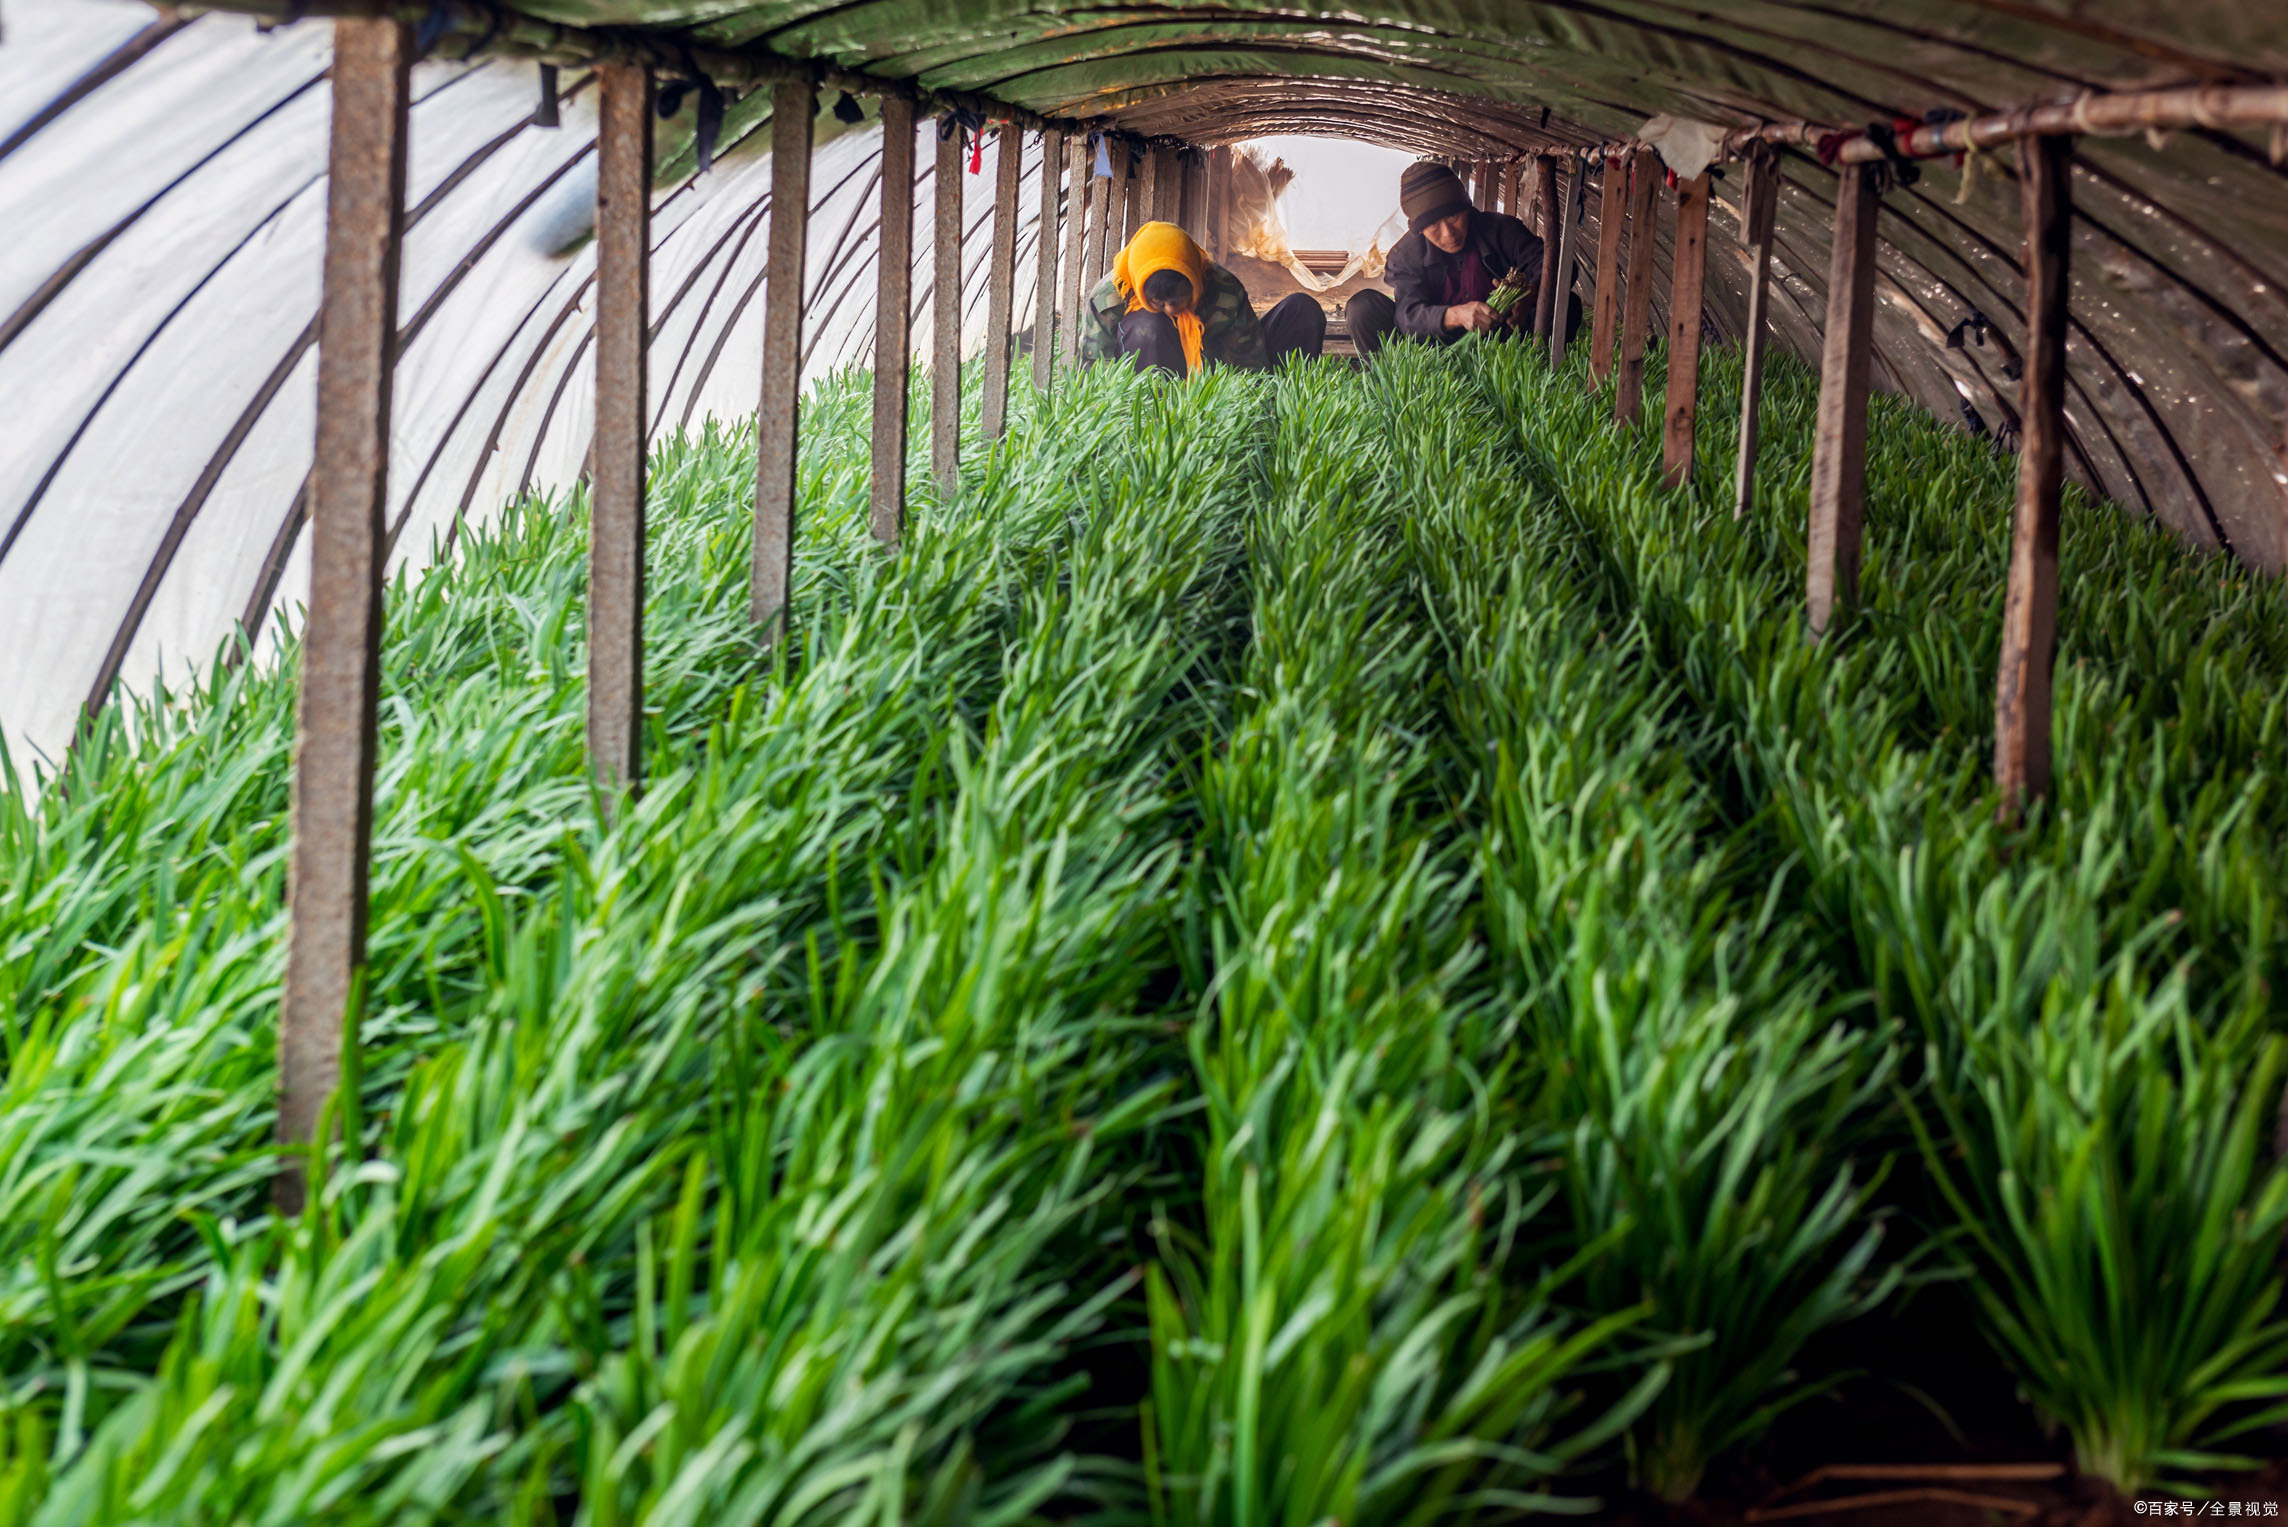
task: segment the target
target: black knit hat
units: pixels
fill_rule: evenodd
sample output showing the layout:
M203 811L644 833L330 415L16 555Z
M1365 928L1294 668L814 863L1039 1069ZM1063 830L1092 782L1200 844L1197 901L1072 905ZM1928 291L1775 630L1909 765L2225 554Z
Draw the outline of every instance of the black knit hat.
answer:
M1461 179L1449 167L1430 161L1421 161L1409 166L1401 175L1400 188L1401 211L1407 217L1409 231L1416 231L1455 213L1472 210L1472 203Z

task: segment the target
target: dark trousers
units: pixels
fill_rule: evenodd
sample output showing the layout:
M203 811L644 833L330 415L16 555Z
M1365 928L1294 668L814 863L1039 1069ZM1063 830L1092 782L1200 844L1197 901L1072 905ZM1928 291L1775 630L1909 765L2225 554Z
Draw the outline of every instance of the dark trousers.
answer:
M1397 316L1395 302L1391 297L1377 290L1361 290L1346 301L1346 316L1352 341L1362 357L1373 356L1396 330ZM1583 308L1578 293L1568 293L1566 337L1569 347L1578 334L1582 320Z
M1316 358L1322 353L1326 326L1325 310L1307 293L1294 293L1276 304L1260 318L1269 361L1275 367L1290 353ZM1174 321L1149 309L1139 309L1122 315L1119 328L1121 351L1139 370L1158 368L1180 376L1188 369Z

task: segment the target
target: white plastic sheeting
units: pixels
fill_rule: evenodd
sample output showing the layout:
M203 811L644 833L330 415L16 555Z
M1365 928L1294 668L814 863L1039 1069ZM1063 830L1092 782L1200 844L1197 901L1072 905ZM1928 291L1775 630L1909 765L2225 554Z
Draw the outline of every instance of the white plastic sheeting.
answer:
M129 0L11 0L0 58L0 532L0 735L20 767L59 757L90 698L201 674L240 625L274 641L273 611L295 609L309 584L301 505L315 438L315 327L323 239L330 27L316 22L260 33L249 20L217 15L178 25ZM392 568L423 565L520 492L564 489L580 475L591 426L595 88L587 75L566 74L559 130L531 126L537 80L532 66L498 62L416 67L390 473ZM655 191L651 391L655 435L751 415L758 404L769 182L768 125L723 149L710 172ZM871 359L880 133L871 126L827 141L816 154L806 287L805 380ZM992 152L981 175L965 176L965 354L983 349ZM916 346L930 335L932 155L927 122L916 163ZM1029 142L1020 190L1015 329L1030 327L1040 159Z

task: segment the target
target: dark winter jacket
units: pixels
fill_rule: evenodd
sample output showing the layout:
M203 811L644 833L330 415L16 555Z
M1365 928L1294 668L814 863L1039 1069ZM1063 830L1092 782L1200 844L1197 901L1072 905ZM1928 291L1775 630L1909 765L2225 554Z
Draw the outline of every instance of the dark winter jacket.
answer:
M1472 211L1463 252L1452 256L1436 248L1419 232L1409 232L1398 241L1387 258L1384 275L1395 297L1398 331L1407 336L1441 342L1459 338L1462 331L1445 328L1443 318L1446 307L1485 299L1495 283L1514 269L1524 271L1531 286L1537 287L1543 256L1543 243L1520 219L1506 214ZM1525 297L1528 319L1533 296Z

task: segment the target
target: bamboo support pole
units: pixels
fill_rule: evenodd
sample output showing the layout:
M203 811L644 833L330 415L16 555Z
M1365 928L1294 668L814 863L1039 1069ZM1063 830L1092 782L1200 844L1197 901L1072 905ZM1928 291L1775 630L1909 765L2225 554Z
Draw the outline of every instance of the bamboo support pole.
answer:
M1093 191L1088 139L1085 134L1074 134L1066 140L1068 186L1066 191L1064 256L1057 312L1066 330L1065 347L1075 361L1078 357L1080 307L1086 292L1084 249L1085 232Z
M2028 336L2021 382L2019 478L1997 687L1995 773L2003 819L2015 819L2030 798L2047 792L2051 773L2052 682L2056 640L2063 410L2071 216L2071 138L2045 135L2021 142L2018 157L2024 214Z
M981 412L981 426L987 439L996 439L1004 433L1014 337L1012 331L1019 184L1023 154L1022 130L1009 125L997 130L992 231L988 260L988 303Z
M1740 241L1751 253L1743 369L1741 414L1734 493L1734 518L1744 518L1752 504L1760 427L1760 398L1766 340L1770 266L1774 239L1779 172L1776 152L1766 146L1748 157L1742 200Z
M1676 228L1673 247L1669 345L1664 414L1664 481L1673 490L1691 482L1695 462L1698 373L1702 334L1710 182L1706 172L1678 186L1676 201Z
M773 86L771 203L764 302L762 376L757 421L757 477L749 613L768 643L785 634L791 585L798 456L801 343L816 91L806 80Z
M1824 635L1838 606L1848 607L1855 598L1860 569L1867 397L1869 385L1878 192L1875 174L1861 165L1850 165L1840 175L1811 478L1808 535L1807 615L1813 637Z
M905 506L905 461L907 436L912 244L914 208L915 113L912 102L891 96L882 104L882 148L873 378L870 515L872 532L880 543L894 549L901 540Z
M596 370L587 618L588 664L587 731L590 768L603 790L634 790L642 784L645 473L648 426L647 391L649 214L653 116L651 71L638 64L608 63L599 68L595 362Z
M288 949L280 1015L278 1139L289 1148L311 1143L337 1087L354 1107L367 914L394 340L403 224L412 29L400 21L347 19L334 23L333 96L318 352L315 464L310 481L311 588L302 652L293 784ZM312 1174L289 1154L273 1184L280 1212L300 1211Z
M1558 225L1561 214L1557 199L1557 162L1554 155L1541 155L1536 158L1535 198L1538 222L1537 232L1542 242L1542 260L1534 319L1533 333L1544 338L1551 333L1551 315L1556 297L1558 248Z
M1600 386L1612 373L1620 288L1620 256L1628 179L1626 164L1609 161L1600 167L1600 215L1593 300L1591 372L1594 382Z
M1042 133L1040 165L1040 193L1036 239L1036 271L1032 357L1032 380L1036 390L1049 391L1053 372L1057 307L1056 301L1065 135L1053 127Z
M959 450L964 208L963 186L964 150L962 130L953 118L940 120L933 175L931 439L932 474L944 495L953 496L959 485Z
M1632 425L1641 414L1645 358L1650 329L1653 272L1656 159L1640 153L1626 160L1628 175L1626 231L1627 242L1614 409L1616 424Z

